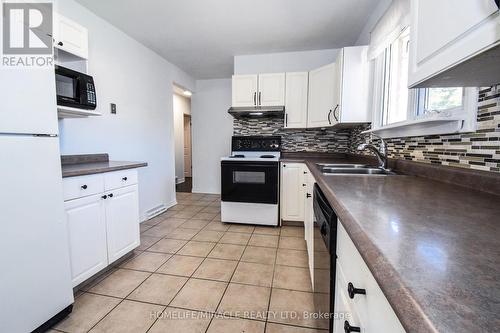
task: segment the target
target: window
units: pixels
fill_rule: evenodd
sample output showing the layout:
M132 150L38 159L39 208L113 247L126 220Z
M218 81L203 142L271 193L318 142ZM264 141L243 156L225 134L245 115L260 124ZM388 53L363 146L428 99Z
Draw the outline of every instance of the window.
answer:
M409 29L405 29L397 40L390 44L388 48L384 51L383 56L385 64L384 69L384 92L382 125L392 124L393 123L403 121L407 119L408 96L408 90L407 86L408 78L409 50Z
M418 90L417 105L417 116L422 116L436 114L445 114L463 108L464 96L464 89L460 87L454 88L443 88L421 89Z
M374 67L374 87L373 91L374 103L373 131L382 133L385 137L430 135L435 134L445 134L455 132L467 132L475 130L475 114L477 110L477 88L464 88L460 87L444 88L408 89L408 70L410 54L410 28L406 27L399 34L373 61ZM408 128L416 124L412 130ZM390 134L387 129L395 133ZM405 130L400 129L405 126Z

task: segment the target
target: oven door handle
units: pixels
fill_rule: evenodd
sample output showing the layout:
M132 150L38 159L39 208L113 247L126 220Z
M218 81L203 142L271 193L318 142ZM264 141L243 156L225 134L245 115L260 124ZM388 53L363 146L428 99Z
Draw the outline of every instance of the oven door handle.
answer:
M240 162L224 161L220 164L223 166L235 166L242 167L261 168L265 168L276 167L278 164L278 162L273 162L265 164L257 164L245 162Z

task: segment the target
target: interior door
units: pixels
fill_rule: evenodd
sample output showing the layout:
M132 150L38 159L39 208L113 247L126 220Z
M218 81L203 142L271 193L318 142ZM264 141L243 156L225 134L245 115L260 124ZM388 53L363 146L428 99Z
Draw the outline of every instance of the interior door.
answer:
M110 264L137 247L140 243L139 234L139 215L137 201L138 203L138 185L132 185L106 193L108 197L105 202L105 210L107 235L108 257L109 264Z
M295 72L293 73L286 73L286 81L285 85L286 89L285 98L285 128L306 128L307 126L308 89L308 80L309 72Z
M192 155L191 132L191 117L185 115L184 118L184 176L187 177L192 177Z
M257 106L258 75L233 75L232 80L232 107L238 107Z
M309 90L307 127L311 128L318 127L328 127L333 125L333 112L336 104L335 97L336 64L334 63L328 65L309 72Z
M86 197L65 202L66 218L68 229L72 282L73 288L107 266L108 260L107 256L106 229L103 200L100 194L92 196Z
M273 73L269 74L260 74L258 77L258 105L265 106L281 106L285 105L285 73Z

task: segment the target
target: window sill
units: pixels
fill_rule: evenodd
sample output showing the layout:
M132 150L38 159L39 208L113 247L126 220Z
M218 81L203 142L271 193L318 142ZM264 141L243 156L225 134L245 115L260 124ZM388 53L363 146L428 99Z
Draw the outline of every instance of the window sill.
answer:
M368 133L372 133L384 138L412 137L419 136L449 134L462 132L464 122L464 118L455 118L431 118L407 121L400 122L369 130L362 132L363 134Z

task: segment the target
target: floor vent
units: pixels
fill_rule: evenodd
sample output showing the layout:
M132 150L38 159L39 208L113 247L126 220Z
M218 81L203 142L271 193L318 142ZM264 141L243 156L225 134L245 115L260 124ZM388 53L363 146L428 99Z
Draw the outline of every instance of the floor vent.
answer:
M148 220L162 213L167 210L167 208L165 204L162 204L158 206L151 209L146 212L146 220Z

